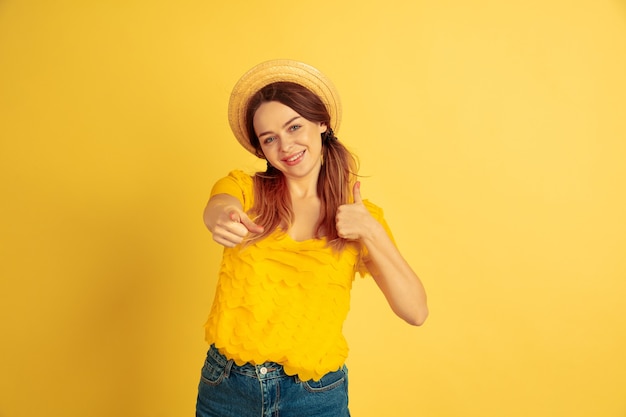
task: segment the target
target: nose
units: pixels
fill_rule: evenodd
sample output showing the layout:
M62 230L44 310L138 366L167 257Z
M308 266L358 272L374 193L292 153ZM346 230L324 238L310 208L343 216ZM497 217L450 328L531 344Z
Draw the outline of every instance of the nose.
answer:
M290 150L294 143L293 139L288 136L290 135L283 135L281 138L280 143L281 147L281 151L286 153Z

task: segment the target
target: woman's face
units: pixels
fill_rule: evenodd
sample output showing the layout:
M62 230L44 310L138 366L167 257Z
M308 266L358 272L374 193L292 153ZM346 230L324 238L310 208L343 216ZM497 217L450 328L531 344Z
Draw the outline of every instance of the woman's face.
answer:
M256 112L253 119L253 126L266 159L276 168L282 172L288 177L303 177L309 175L318 175L321 164L322 141L320 135L327 130L326 125L320 122L311 122L301 116L291 108L279 102L272 101L263 103Z

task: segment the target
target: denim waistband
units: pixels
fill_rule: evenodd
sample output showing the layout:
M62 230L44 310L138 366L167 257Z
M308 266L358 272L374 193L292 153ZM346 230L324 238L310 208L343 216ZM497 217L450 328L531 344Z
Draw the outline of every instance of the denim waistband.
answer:
M217 348L211 344L208 354L210 356L218 363L224 367L227 373L232 372L260 379L266 379L286 377L292 377L299 381L298 376L291 376L285 373L283 366L274 362L268 362L258 365L247 363L241 366L234 363L234 360L228 358L219 352Z

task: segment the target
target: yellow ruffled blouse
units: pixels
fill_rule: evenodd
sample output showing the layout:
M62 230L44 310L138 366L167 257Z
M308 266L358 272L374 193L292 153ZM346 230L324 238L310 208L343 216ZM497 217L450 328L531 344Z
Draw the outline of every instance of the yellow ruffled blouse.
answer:
M260 364L269 361L282 364L287 374L296 375L302 380L318 380L327 373L339 369L344 363L348 354L348 346L342 332L343 324L349 310L350 292L356 272L364 277L368 272L362 260L367 256L366 249L357 243L348 245L340 254L327 247L325 238L296 241L279 229L264 239L250 246L224 249L214 301L205 327L207 343L215 345L221 353L239 365L247 363ZM253 206L253 181L251 176L241 171L233 171L214 185L211 195L226 193L238 198L247 212ZM368 210L385 228L391 237L381 209L365 200L364 202Z

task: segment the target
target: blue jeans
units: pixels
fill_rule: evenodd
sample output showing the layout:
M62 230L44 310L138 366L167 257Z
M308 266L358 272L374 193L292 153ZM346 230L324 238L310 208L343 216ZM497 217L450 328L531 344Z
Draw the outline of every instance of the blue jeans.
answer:
M296 376L287 376L281 365L272 362L256 365L247 364L239 366L219 353L215 347L211 346L201 373L196 408L196 417L349 417L348 402L348 374L345 365L337 371L328 373L318 381L302 381Z

